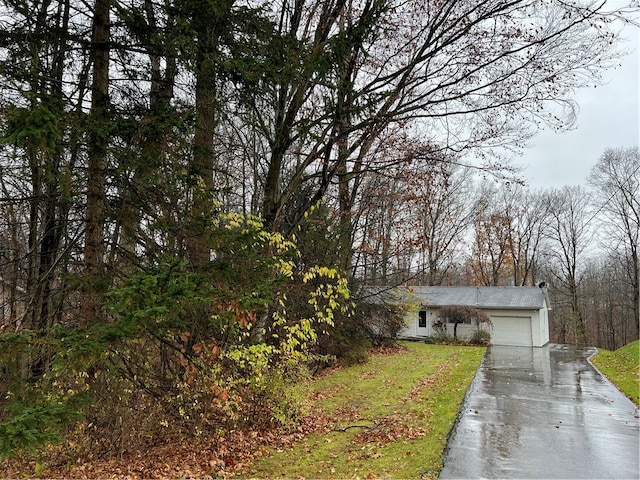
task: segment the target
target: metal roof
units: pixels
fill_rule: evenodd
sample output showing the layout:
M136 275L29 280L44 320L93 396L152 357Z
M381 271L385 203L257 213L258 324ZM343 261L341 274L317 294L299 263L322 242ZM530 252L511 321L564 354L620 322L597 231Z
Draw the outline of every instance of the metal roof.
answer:
M398 287L368 287L363 290L367 292L365 296L378 301L393 303L413 303L421 305L438 307L448 305L464 305L487 309L491 308L500 309L542 309L546 299L548 309L550 307L546 288L534 287L479 287L471 286L467 287L439 286L400 286Z

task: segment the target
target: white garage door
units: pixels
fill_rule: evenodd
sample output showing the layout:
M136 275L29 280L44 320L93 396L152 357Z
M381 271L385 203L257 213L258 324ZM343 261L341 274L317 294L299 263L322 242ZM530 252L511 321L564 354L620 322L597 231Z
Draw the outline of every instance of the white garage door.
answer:
M495 345L532 346L533 342L532 343L531 317L492 317L493 326L492 339L492 343Z

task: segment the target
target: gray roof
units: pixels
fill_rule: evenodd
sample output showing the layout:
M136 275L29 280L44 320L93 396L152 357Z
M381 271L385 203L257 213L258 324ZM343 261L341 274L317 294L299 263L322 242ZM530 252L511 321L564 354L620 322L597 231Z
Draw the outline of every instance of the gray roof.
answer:
M547 290L537 287L449 287L427 286L415 286L413 287L401 287L407 289L418 299L420 303L429 306L464 305L482 308L538 309L543 308Z
M465 305L488 309L493 308L500 309L504 308L513 309L542 309L546 298L548 307L550 307L546 289L535 287L474 287L410 286L402 286L400 287L371 287L367 289L370 296L375 297L379 300L394 303L400 302L405 303L415 303L426 306Z

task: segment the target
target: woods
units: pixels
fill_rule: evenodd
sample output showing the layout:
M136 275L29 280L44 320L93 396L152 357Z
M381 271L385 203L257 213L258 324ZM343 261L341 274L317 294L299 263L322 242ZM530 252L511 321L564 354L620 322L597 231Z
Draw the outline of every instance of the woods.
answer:
M0 219L0 455L54 441L76 418L83 418L91 442L110 452L145 443L167 431L199 436L248 424L282 425L299 418L300 389L309 370L342 356L356 359L371 339L358 313L372 309L358 294L358 286L408 284L529 285L545 279L554 293L554 340L602 345L612 349L638 338L638 147L603 152L591 175L589 191L571 187L559 192L531 192L519 184L516 171L506 159L541 127L560 129L570 126L575 107L570 97L577 87L595 84L619 54L613 20L629 18L637 6L602 2L521 0L505 1L284 0L280 2L209 1L97 0L90 5L69 0L14 0L1 3L0 15Z

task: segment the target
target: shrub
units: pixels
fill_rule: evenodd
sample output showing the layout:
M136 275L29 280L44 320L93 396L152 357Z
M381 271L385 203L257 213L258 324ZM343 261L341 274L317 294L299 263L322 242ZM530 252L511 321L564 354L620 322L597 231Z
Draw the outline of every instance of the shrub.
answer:
M79 418L76 408L66 400L59 401L47 401L32 405L13 402L7 407L12 414L4 421L0 422L0 457L11 457L16 451L24 451L35 454L37 448L48 443L55 443L61 440L60 432L65 425L71 421Z
M454 343L454 338L450 335L447 333L435 333L433 336L433 341L434 343L438 343L449 344Z
M320 369L334 362L344 365L350 365L364 361L367 357L367 350L372 346L385 346L395 342L398 334L405 325L405 307L391 301L385 302L376 297L375 301L371 301L372 296L363 295L353 300L353 311L348 315L338 313L335 317L335 325L331 330L330 334L320 336L316 351L318 360L314 363L314 369Z
M491 333L487 330L483 328L477 328L470 337L469 342L475 345L489 345L491 338Z
M65 427L81 418L80 409L88 401L85 385L85 379L79 377L74 366L69 371L62 369L60 352L66 344L54 335L41 335L29 329L18 332L0 333L0 458L10 457L19 452L33 453L43 445L60 442ZM29 366L46 354L52 368L45 375L35 376Z
M217 253L210 263L197 272L177 259L156 260L119 281L109 294L105 320L84 326L56 327L46 337L34 334L0 334L0 454L36 448L59 437L84 412L86 421L74 429L105 452L135 449L165 433L190 435L255 425L282 425L300 419L304 405L305 367L319 332L330 329L347 310L349 293L346 282L335 270L320 266L298 267L296 246L279 235L265 232L255 218L224 214L213 220L210 233L211 249ZM38 378L24 378L21 360L46 352L51 367ZM81 395L91 399L91 404L83 407L74 400ZM15 408L5 401L10 396Z
M433 321L432 326L435 338L436 337L446 335L448 334L447 329L447 324L439 320L438 320L434 322Z
M351 365L363 362L367 359L367 352L371 345L371 339L367 337L364 330L359 323L355 316L340 315L335 318L335 326L330 331L320 332L317 344L313 350L314 355L312 357L311 367L313 371L317 371L336 363L343 365Z
M384 345L394 341L399 333L405 325L405 315L406 309L399 305L387 304L377 304L364 301L359 301L356 306L355 311L355 315L359 322L366 337L369 338L374 346Z

